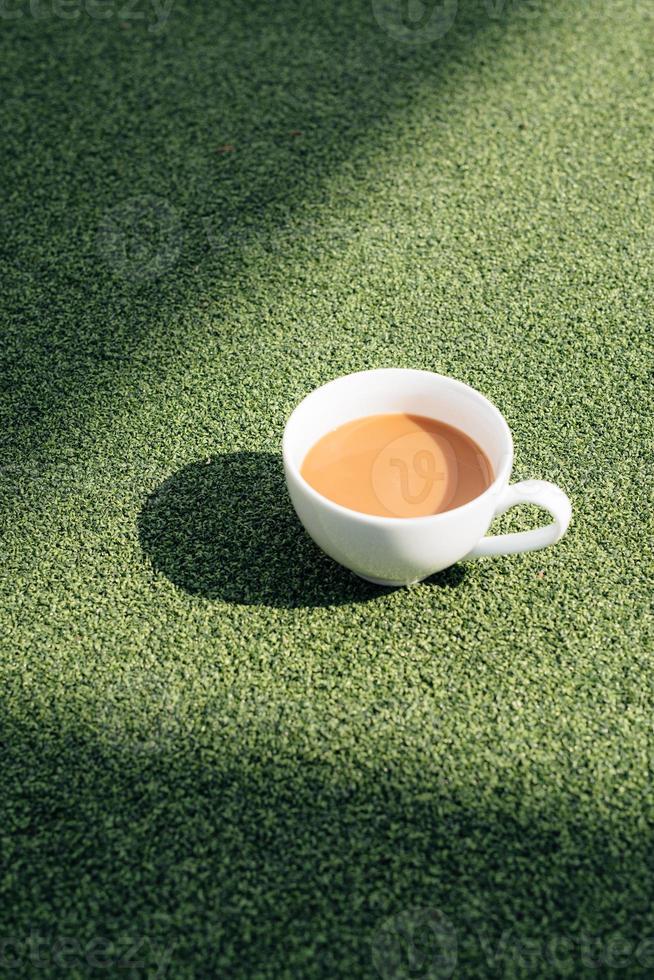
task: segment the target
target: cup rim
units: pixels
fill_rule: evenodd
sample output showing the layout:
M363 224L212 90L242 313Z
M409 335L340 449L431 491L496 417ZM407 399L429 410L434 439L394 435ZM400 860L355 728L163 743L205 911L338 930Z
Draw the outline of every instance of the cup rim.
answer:
M286 472L290 471L310 497L337 514L359 519L365 523L388 527L395 526L402 527L441 521L455 514L460 514L478 504L481 500L499 493L508 484L513 464L514 449L511 431L504 417L495 404L475 388L453 377L426 370L407 368L377 368L341 375L312 390L300 401L286 421L282 442L282 456ZM390 517L358 511L332 501L310 485L302 475L299 467L290 458L288 430L291 424L308 400L317 392L335 385L348 378L368 376L381 373L424 376L448 382L465 391L491 410L507 441L508 452L494 480L483 492L466 503L452 509L435 514L412 517Z

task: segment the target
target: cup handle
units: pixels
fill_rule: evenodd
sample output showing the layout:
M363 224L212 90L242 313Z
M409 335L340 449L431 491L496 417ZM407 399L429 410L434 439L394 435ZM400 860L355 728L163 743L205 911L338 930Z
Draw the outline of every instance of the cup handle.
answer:
M487 556L505 555L538 550L552 545L564 535L570 522L572 510L571 503L565 492L550 482L539 480L530 480L507 486L501 494L497 504L494 516L498 516L514 506L525 503L534 504L548 511L554 519L552 523L544 527L530 531L484 537L463 560Z

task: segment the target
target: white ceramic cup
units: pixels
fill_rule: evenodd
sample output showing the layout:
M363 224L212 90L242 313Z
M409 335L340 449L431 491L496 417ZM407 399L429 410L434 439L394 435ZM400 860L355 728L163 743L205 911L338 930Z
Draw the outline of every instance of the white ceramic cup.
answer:
M407 585L421 580L463 559L530 551L545 548L563 537L571 518L571 504L565 493L551 482L533 480L509 485L513 461L513 443L509 427L498 409L476 390L457 380L426 371L406 369L379 369L343 376L310 393L298 406L287 421L283 438L283 459L288 489L296 511L307 532L325 553L364 579L387 586ZM493 466L494 480L487 490L464 505L434 515L407 518L378 516L355 511L333 502L315 490L301 475L301 467L308 450L324 435L350 420L380 413L410 413L434 418L462 430L480 446ZM535 504L550 512L554 521L545 527L525 532L484 537L494 517L521 503Z

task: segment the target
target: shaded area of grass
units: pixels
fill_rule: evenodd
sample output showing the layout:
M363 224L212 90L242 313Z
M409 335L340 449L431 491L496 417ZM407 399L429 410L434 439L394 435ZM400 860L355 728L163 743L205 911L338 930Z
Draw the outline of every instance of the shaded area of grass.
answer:
M270 605L280 607L324 606L368 600L379 596L384 591L361 580L325 556L302 530L286 493L282 464L278 454L240 452L189 465L158 488L145 505L139 517L140 544L156 570L193 595L235 603ZM432 587L456 587L465 577L465 569L459 565L429 579Z
M383 764L344 766L330 755L330 733L299 733L291 718L251 713L242 730L220 702L206 716L205 736L192 744L184 734L182 716L172 714L153 740L123 717L89 716L86 734L42 716L35 725L18 725L5 715L1 731L9 750L3 758L3 780L16 779L11 817L23 830L7 844L23 868L39 868L38 877L16 876L9 891L15 905L12 944L4 953L18 961L18 975L36 975L35 960L48 976L103 976L93 957L139 975L270 977L374 976L373 961L383 976L610 976L612 966L626 976L644 976L652 964L654 923L648 899L652 870L651 838L630 818L617 827L587 800L576 800L547 785L537 803L526 786L499 781L480 790L429 754L403 757L398 740ZM61 901L56 932L46 909L56 895ZM422 909L445 919L442 931L425 924ZM404 933L393 918L405 912ZM279 747L271 753L271 734Z
M366 148L388 115L411 105L421 83L450 86L449 67L467 48L479 58L490 17L481 1L463 6L452 30L438 44L400 46L377 24L371 4L330 2L315 8L287 0L280 5L174 5L166 27L153 35L147 18L122 23L116 18L25 16L4 25L3 81L12 95L0 105L3 168L8 177L5 217L5 337L2 349L4 452L30 457L39 445L55 456L57 436L77 441L90 415L101 415L138 390L156 348L156 371L199 338L186 318L191 311L203 315L209 298L222 344L241 346L245 339L221 308L249 277L250 250L287 251L289 243L302 246L324 219L325 187L343 165L357 181L366 179ZM336 247L351 231L336 217L332 235Z

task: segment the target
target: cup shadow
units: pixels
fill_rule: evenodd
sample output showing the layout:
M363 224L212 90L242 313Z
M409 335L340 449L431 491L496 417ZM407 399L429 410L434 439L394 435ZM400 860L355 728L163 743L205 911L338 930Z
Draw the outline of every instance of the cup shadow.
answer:
M392 591L363 581L322 553L303 529L288 498L280 456L265 452L237 452L220 455L208 461L190 464L168 478L147 500L138 517L140 546L155 570L165 575L175 585L189 594L232 603L286 608L323 607L371 600ZM465 570L458 565L429 579L430 584L454 588L465 578Z

